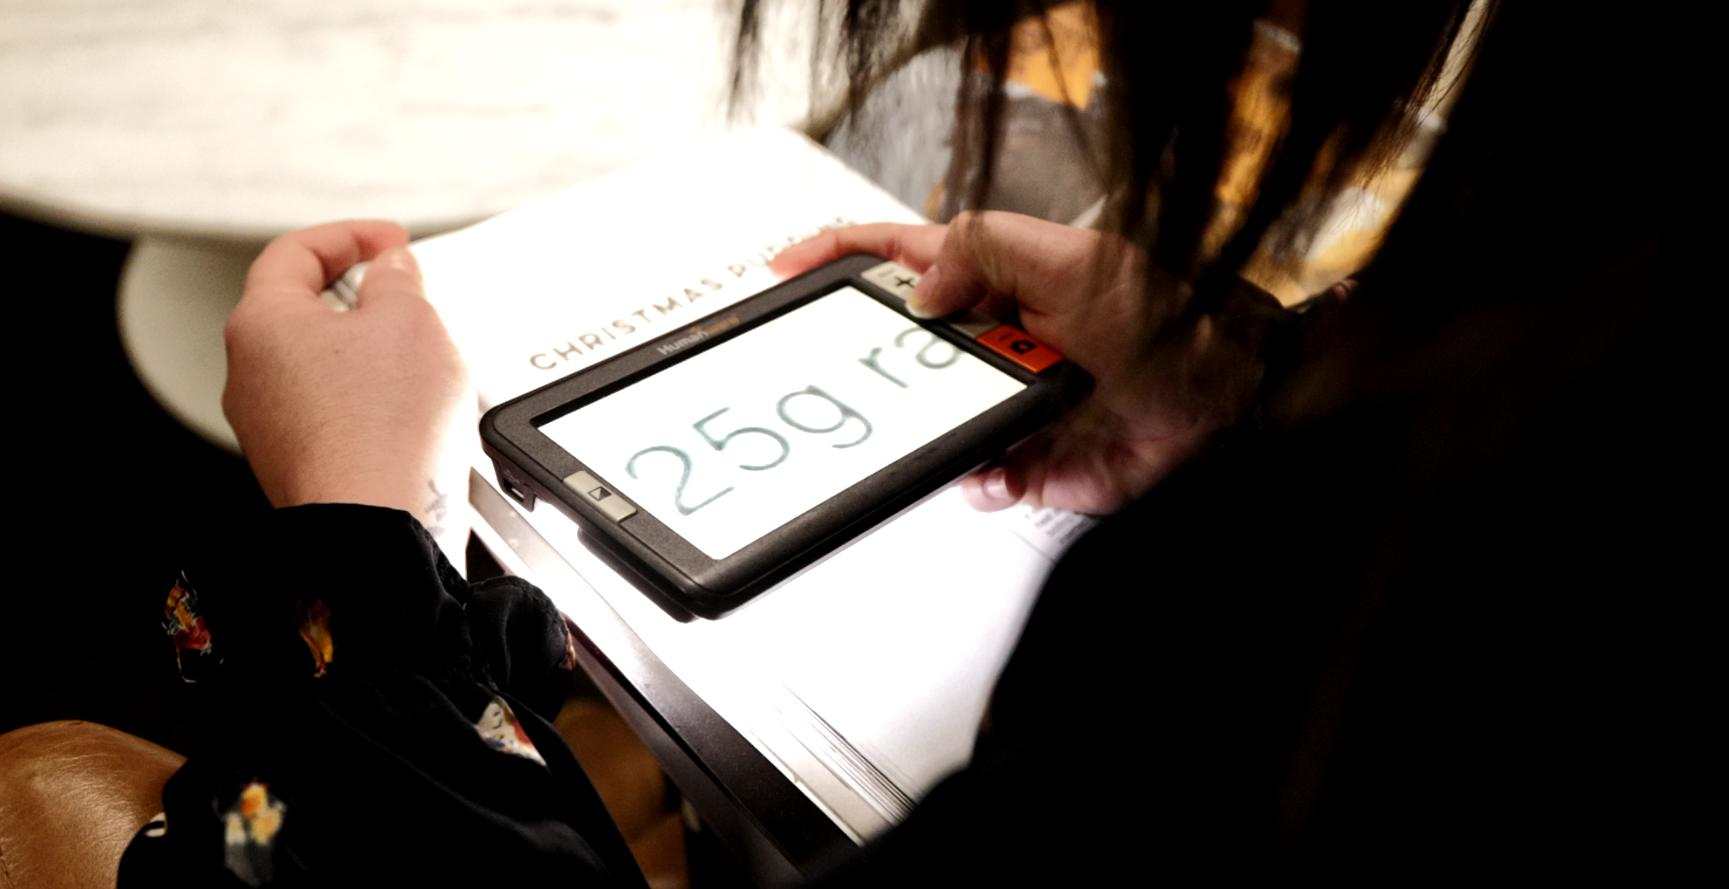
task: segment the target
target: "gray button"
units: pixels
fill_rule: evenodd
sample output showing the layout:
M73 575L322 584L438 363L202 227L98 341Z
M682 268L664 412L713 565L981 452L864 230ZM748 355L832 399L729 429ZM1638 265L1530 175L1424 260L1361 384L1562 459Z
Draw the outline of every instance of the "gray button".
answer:
M919 276L898 263L885 262L864 272L862 278L905 300L913 294Z
M898 263L884 262L863 273L862 277L874 284L905 300L914 292L919 276ZM971 339L976 339L1000 325L1000 321L975 310L969 311L945 322Z
M976 339L999 326L1003 323L996 319L976 310L968 310L967 312L946 322L950 326L972 339Z
M579 471L566 477L563 482L614 521L620 521L636 513L637 509L617 492L604 484L586 471Z

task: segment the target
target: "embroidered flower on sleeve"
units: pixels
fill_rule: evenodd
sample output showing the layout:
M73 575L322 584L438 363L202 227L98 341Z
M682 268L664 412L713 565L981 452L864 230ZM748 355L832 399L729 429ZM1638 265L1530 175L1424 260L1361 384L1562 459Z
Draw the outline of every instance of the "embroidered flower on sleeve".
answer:
M220 662L214 651L208 626L199 609L197 593L183 572L171 588L165 601L163 628L172 641L180 676L185 682L196 683L209 667Z
M578 663L577 658L575 637L577 632L573 621L560 611L559 616L564 635L564 651L558 669L568 672L576 669Z
M224 829L225 865L239 880L251 886L259 886L271 881L273 873L273 843L282 826L286 806L269 793L267 785L255 780L244 787L235 803L223 816Z
M529 738L509 705L500 698L494 697L488 704L475 728L482 739L487 745L498 751L522 757L545 767L545 761Z
M333 640L329 629L330 613L327 605L320 599L311 599L300 606L299 634L308 647L314 664L314 677L322 677L333 658Z

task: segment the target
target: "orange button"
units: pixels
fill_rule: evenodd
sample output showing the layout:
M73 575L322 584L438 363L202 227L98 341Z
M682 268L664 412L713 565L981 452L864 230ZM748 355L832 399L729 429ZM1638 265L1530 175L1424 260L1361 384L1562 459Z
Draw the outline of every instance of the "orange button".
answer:
M1013 326L1004 324L991 329L978 337L978 341L986 345L999 354L1012 360L1033 373L1038 373L1063 360L1060 353Z

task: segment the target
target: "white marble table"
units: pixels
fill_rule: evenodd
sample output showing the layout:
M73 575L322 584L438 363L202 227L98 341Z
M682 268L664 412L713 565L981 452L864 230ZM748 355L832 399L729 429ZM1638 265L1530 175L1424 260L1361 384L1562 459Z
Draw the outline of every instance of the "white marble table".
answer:
M136 240L119 296L123 340L144 382L169 410L210 439L233 446L217 402L223 382L220 330L250 256L269 238L302 225L357 216L391 217L421 235L461 225L619 166L667 144L728 125L725 102L730 60L729 4L708 0L0 0L0 210ZM766 43L778 48L750 114L759 122L794 123L809 110L807 27L783 20Z

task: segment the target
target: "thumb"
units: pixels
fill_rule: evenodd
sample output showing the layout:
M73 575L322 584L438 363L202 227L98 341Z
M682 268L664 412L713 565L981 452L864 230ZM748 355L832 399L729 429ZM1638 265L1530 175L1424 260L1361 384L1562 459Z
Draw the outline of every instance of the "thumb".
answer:
M357 295L357 310L363 312L408 299L424 300L423 282L418 264L406 246L397 246L382 252L369 263Z

